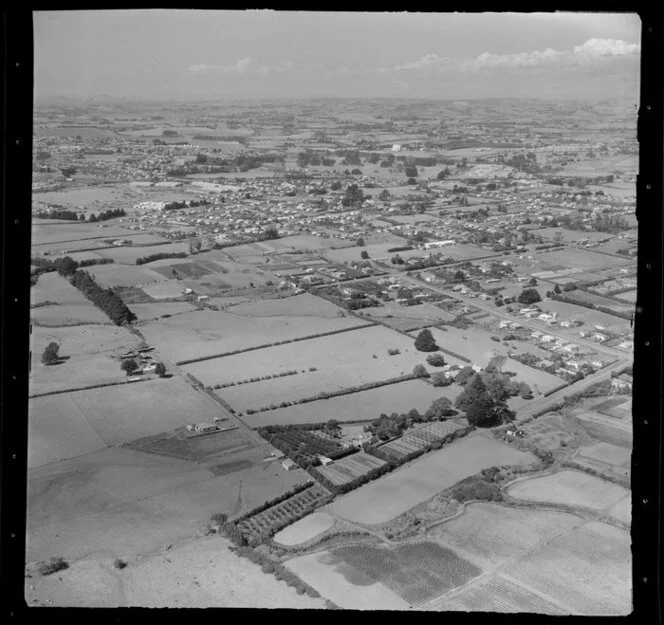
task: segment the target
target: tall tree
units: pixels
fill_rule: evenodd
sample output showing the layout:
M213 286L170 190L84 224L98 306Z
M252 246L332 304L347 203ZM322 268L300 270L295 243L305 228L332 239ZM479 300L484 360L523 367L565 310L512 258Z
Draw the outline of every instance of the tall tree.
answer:
M418 351L429 352L437 351L439 348L430 330L428 328L421 331L418 335L414 343L415 347Z

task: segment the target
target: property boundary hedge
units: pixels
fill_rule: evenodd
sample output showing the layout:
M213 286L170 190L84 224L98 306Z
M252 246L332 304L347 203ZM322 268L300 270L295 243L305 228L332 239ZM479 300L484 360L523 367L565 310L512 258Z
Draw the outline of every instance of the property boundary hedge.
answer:
M460 360L467 363L471 363L472 361L466 357L459 354L448 349L439 346L439 350Z
M135 264L140 265L144 264L158 260L164 259L179 258L185 258L189 255L185 252L174 252L172 253L159 253L150 255L136 259Z

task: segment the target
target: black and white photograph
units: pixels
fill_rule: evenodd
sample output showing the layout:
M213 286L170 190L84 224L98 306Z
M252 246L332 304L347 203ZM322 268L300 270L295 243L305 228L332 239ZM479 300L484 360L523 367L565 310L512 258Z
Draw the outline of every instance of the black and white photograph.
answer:
M269 10L92 10L33 11L34 61L29 325L30 343L24 588L26 606L81 608L234 608L626 616L633 611L632 492L634 323L637 306L637 173L642 20L635 12L449 13Z

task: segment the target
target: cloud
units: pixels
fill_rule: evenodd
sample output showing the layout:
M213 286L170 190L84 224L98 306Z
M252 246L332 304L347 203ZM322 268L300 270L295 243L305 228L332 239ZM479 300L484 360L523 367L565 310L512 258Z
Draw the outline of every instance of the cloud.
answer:
M510 69L544 67L557 67L561 68L596 64L607 58L632 57L640 53L640 46L636 44L631 44L621 40L592 38L583 44L567 50L555 50L550 48L521 53L497 55L486 52L477 57L460 62L459 67L462 71L476 71L484 69L506 68Z
M258 65L250 56L237 61L231 65L192 65L188 68L188 72L194 74L226 73L245 74L259 74L263 75L275 73L288 73L286 72L306 74L314 70L317 66L306 64L297 64L292 61L287 61L279 64L271 65Z
M424 70L428 71L446 69L451 60L446 57L440 57L436 54L430 53L418 60L393 67L393 71Z

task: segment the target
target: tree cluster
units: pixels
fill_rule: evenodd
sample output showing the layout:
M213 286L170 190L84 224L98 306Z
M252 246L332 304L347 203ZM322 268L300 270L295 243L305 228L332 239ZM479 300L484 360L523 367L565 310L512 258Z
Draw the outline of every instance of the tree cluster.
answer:
M117 325L129 324L136 319L136 315L128 308L121 298L110 289L104 289L99 286L88 272L76 269L70 274L61 272L61 275L68 276L71 284L82 292L86 298L99 308Z

